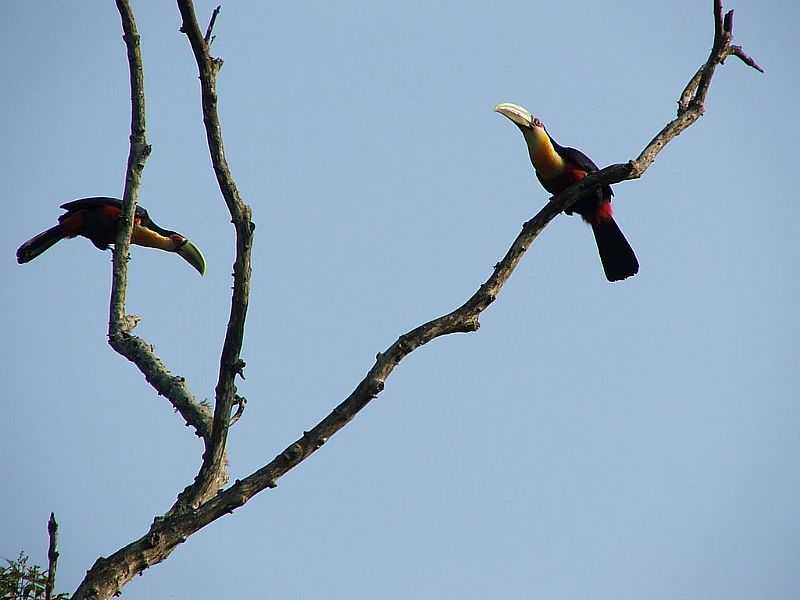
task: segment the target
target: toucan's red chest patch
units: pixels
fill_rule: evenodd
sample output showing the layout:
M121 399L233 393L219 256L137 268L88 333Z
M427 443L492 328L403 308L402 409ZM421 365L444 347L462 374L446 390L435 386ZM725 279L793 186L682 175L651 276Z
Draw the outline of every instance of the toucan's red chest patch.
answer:
M586 171L568 164L565 168L563 173L563 177L570 180L570 185L579 181L586 177L587 173Z
M540 181L547 191L553 194L559 193L582 179L587 175L586 171L567 165L558 175L550 178L546 178L539 174Z

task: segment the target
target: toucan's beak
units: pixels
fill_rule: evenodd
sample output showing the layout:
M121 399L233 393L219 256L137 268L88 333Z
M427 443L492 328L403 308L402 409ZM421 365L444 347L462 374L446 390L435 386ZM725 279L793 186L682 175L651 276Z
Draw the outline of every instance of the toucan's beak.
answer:
M520 127L531 128L533 124L533 118L530 112L523 107L512 103L501 103L496 106L494 110L499 113L507 117Z
M199 248L188 239L175 251L190 264L202 275L204 274L206 266L205 260L203 255Z

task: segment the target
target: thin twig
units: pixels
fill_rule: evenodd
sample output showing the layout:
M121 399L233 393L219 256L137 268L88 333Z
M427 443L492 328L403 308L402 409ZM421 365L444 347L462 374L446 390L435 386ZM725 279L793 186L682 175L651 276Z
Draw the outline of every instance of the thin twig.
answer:
M764 73L764 69L755 62L755 60L748 55L742 50L741 46L732 45L730 53L735 56L741 60L747 65L759 71L759 72Z
M57 549L58 539L58 525L52 512L51 512L47 527L49 540L48 557L48 563L47 580L45 590L45 600L50 600L55 586L57 565L59 554Z
M212 34L216 19L221 10L221 5L218 5L213 11L204 37L204 41L207 46L210 46L213 42L215 36L212 36Z

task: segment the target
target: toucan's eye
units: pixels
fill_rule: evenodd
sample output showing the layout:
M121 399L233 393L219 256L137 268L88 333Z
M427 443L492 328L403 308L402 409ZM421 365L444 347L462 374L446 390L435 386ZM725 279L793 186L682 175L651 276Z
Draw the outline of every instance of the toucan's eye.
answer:
M536 118L534 118L533 121L533 125L536 127L543 127L543 124L540 119Z

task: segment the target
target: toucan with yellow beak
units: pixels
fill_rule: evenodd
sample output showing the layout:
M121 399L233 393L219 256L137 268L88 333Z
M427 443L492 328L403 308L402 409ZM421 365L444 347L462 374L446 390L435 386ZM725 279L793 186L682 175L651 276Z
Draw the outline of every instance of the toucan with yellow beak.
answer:
M58 224L32 238L21 245L16 253L18 263L26 263L34 259L62 239L80 236L87 238L100 250L105 250L115 242L122 205L119 199L107 197L91 197L77 200L61 205L67 211L58 218ZM206 267L205 260L199 248L189 240L179 233L161 228L153 222L145 209L137 205L134 216L134 224L131 240L132 244L173 252L179 255L203 275Z
M507 117L522 131L536 175L543 187L552 194L558 194L598 169L594 162L579 150L559 145L547 132L543 123L526 109L516 104L502 103L495 106L495 111ZM619 281L636 274L640 267L633 250L613 218L611 204L613 192L608 184L589 191L567 210L567 214L578 213L592 228L606 277L610 281Z

